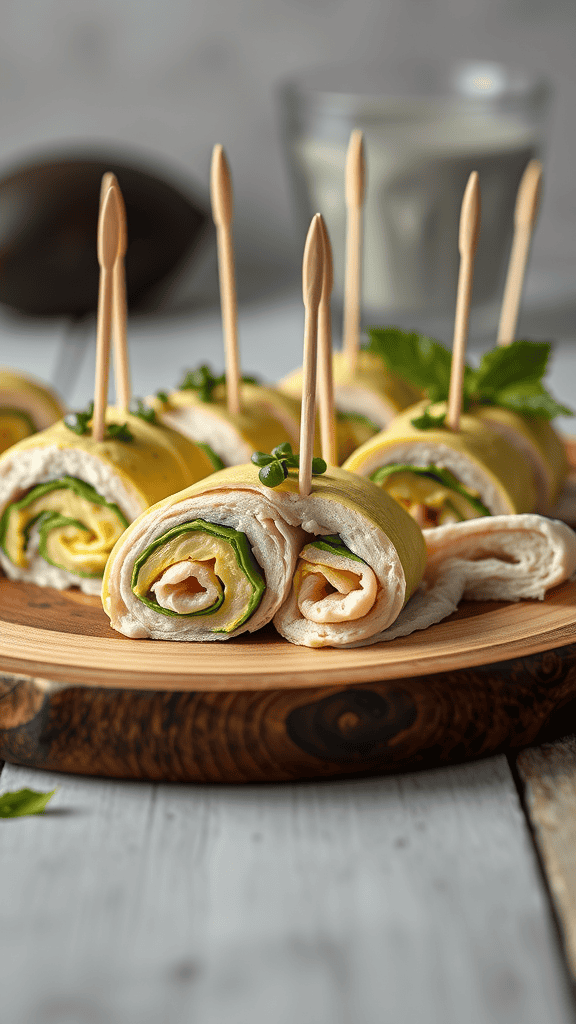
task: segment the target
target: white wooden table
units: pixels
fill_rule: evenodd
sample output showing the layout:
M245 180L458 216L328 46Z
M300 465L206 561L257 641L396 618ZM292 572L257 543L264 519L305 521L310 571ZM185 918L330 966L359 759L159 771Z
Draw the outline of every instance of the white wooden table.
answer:
M60 787L44 817L0 821L0 1024L487 1024L566 1024L576 1019L557 920L563 921L568 942L573 873L570 844L558 853L558 841L576 822L573 748L565 747L549 778L563 781L561 804L547 780L552 751L521 755L519 769L528 786L525 796L549 875L546 883L517 784L524 791L515 765L502 756L467 766L410 775L333 782L244 787L134 784L58 776L5 765L0 776L0 790ZM211 311L188 321L136 326L132 332L135 393L143 393L174 382L183 367L207 359L221 366L219 318ZM297 361L302 319L301 304L290 295L274 308L258 305L242 312L242 344L247 372L265 365L267 377L287 371ZM40 331L3 324L0 333L0 360L50 378L56 364L62 325ZM550 380L556 395L570 403L576 390L576 349L562 343ZM94 365L89 351L70 399L74 405L87 402ZM559 854L551 871L549 851ZM555 919L548 884L557 902Z

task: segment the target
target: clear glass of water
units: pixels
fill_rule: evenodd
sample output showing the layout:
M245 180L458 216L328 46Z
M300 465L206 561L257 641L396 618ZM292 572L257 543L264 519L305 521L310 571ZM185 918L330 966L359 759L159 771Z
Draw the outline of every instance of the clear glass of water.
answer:
M320 211L326 220L334 251L335 297L342 298L345 234L344 165L350 132L356 127L364 131L367 163L367 185L364 220L363 305L364 319L413 326L427 319L453 314L459 261L457 243L460 206L468 176L474 169L479 172L482 201L482 222L475 269L473 305L493 304L500 297L510 247L516 191L526 163L543 151L545 122L552 94L548 80L492 62L470 61L438 66L403 61L398 67L386 65L324 69L285 84L281 91L281 112L284 141L303 233L313 212Z

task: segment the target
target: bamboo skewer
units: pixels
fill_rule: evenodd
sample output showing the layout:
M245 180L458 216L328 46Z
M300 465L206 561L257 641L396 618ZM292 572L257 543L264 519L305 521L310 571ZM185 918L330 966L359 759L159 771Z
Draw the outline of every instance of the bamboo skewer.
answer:
M514 217L514 232L498 330L497 345L504 346L511 344L516 335L516 329L532 237L540 203L542 184L542 163L534 158L527 165L519 185L516 201Z
M318 215L322 235L323 249L323 282L318 317L318 388L317 392L318 396L322 457L330 465L337 465L336 424L333 379L333 361L331 315L330 301L333 285L333 264L331 244L323 217Z
M303 260L303 297L305 312L302 402L300 437L299 485L299 494L304 497L310 494L312 477L312 463L314 443L318 320L318 312L323 286L324 266L323 238L320 217L317 213L313 218L307 235Z
M237 303L233 244L231 226L233 214L233 195L230 171L222 145L217 144L213 150L211 168L211 198L213 219L216 226L220 288L224 341L227 406L230 413L236 415L240 412L240 380L237 326Z
M104 437L106 406L107 408L112 302L113 270L121 244L121 221L116 191L111 186L105 193L101 202L98 226L98 243L97 248L100 273L97 321L96 362L92 433L95 440L102 441Z
M347 212L346 254L344 298L343 348L350 373L355 372L360 344L361 289L362 267L362 211L364 202L366 173L363 134L361 130L355 129L351 135L346 157L345 186L345 197Z
M470 176L464 194L461 210L459 230L459 248L460 258L450 383L447 414L447 426L456 433L459 429L462 401L464 370L472 290L475 252L477 247L480 224L480 195L478 174L475 170Z

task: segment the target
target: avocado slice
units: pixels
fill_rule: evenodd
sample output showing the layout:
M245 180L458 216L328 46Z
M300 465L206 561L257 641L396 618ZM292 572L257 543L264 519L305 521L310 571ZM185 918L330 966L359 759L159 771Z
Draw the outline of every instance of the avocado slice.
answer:
M471 494L457 479L449 470L432 465L425 467L416 466L408 464L392 464L381 467L371 474L370 479L378 485L383 486L385 481L393 475L400 473L409 473L430 479L465 499L470 505L477 516L491 516L490 511L477 496ZM451 510L455 511L454 506L450 504Z
M199 519L172 528L149 545L135 562L131 584L133 592L140 601L155 611L168 616L185 617L214 616L213 632L230 633L247 621L259 605L266 588L264 576L253 555L245 534L232 528ZM222 585L222 590L217 599L209 608L187 613L181 613L162 607L151 593L151 587L168 567L184 560L212 562L216 576Z

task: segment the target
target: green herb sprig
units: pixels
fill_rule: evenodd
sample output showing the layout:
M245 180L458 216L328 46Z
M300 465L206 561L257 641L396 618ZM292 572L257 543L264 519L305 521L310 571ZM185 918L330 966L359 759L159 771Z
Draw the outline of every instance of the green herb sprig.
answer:
M536 416L550 420L559 415L573 415L572 410L556 401L543 384L551 348L550 343L519 340L507 346L499 346L485 353L476 369L466 365L464 371L463 406L465 410L473 404L498 406L520 414ZM432 403L448 400L451 363L451 352L438 342L426 336L402 331L397 328L373 328L368 331L370 338L368 350L380 356L389 370L421 390ZM428 419L422 429L429 429L433 425Z
M0 798L0 818L12 818L30 815L37 815L43 813L49 801L57 790L55 789L47 793L41 793L25 788L18 791L5 793Z
M66 427L80 436L90 433L90 425L93 417L94 403L90 402L86 409L87 410L70 413L65 416L63 421ZM119 424L112 423L105 426L104 440L110 440L133 441L133 436L128 427L127 423Z
M204 402L209 402L213 401L213 393L216 387L225 384L225 373L218 376L214 375L211 368L207 364L203 364L195 370L187 371L182 381L179 386L179 390L193 390L197 392L200 400ZM254 384L258 383L256 378L249 376L242 376L241 380L243 383Z
M432 406L428 406L422 415L410 420L411 425L419 429L423 430L439 428L445 425L446 415L446 411L437 416L432 415L429 410Z
M271 454L256 451L251 458L252 463L261 468L258 475L261 483L268 487L275 488L287 478L289 469L299 469L299 455L293 453L290 443L286 442L273 449ZM327 464L322 458L312 458L312 475L321 475L326 472Z
M148 406L139 398L133 398L130 404L130 413L151 424L156 424L157 420L155 411L152 407Z

